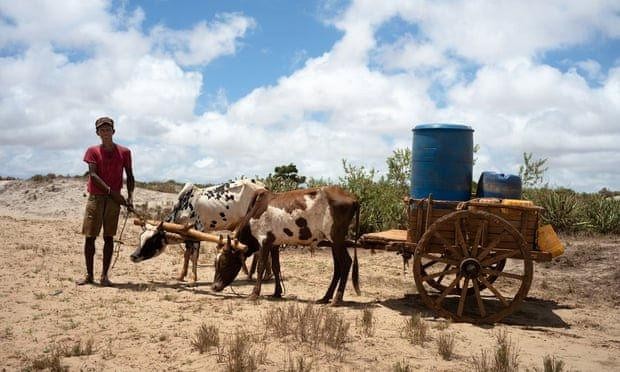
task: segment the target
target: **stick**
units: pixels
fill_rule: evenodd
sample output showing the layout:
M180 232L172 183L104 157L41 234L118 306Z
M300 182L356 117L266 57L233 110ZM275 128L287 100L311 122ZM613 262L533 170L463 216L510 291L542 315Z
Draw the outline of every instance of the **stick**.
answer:
M211 234L196 230L192 228L187 228L183 225L173 223L163 222L163 227L165 231L175 233L192 238L197 240L218 243L220 242L219 235ZM145 222L152 225L158 226L162 221L158 221L148 220L146 221L136 218L133 221L134 225L138 225L142 226ZM236 241L234 248L242 250L246 250L248 247L243 244Z

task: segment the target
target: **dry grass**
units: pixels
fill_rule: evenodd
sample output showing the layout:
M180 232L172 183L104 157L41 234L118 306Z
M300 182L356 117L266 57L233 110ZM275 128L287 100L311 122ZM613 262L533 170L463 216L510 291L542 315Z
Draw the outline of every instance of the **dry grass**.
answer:
M548 355L543 358L543 369L535 368L534 369L535 372L561 372L565 371L565 364L562 360L558 359L557 360L555 356L553 356Z
M444 320L440 320L432 327L438 330L441 331L448 329L452 323L452 320L450 319L442 319Z
M314 362L313 361L309 361L305 359L304 355L297 355L294 359L289 352L284 364L285 364L284 369L285 372L311 372Z
M26 371L34 371L45 370L54 372L67 371L70 369L66 366L62 365L62 357L75 357L93 354L93 339L89 338L82 346L81 340L79 340L71 346L69 345L56 344L49 347L44 351L48 355L41 355L32 360L29 366L23 369Z
M439 335L437 341L437 345L438 351L444 360L450 360L453 355L454 346L455 342L455 338L453 333L443 333Z
M66 357L89 355L93 354L93 339L91 338L84 343L84 346L82 346L82 342L79 339L72 347L66 346L60 347L59 349L62 355Z
M415 312L411 316L411 317L405 320L403 328L401 332L401 336L409 340L413 344L417 344L423 346L425 342L430 339L429 333L428 335L429 328L428 324L422 319L420 313Z
M202 324L200 328L199 328L191 342L192 346L202 354L207 351L212 347L216 347L219 346L219 331L217 327L213 325Z
M512 341L506 331L499 331L496 335L496 340L497 342L492 357L489 357L490 353L485 350L482 350L479 356L473 356L472 361L475 372L518 372L518 367L519 351L516 345Z
M369 308L364 308L362 314L361 318L358 319L358 326L361 330L361 333L367 337L371 337L374 335L375 327L375 320L373 316L373 310Z
M318 343L323 343L335 349L341 349L347 341L350 324L341 315L334 311L323 307L319 307L309 304L302 309L296 304L291 304L286 307L273 307L269 309L263 317L263 322L266 330L278 337L285 337L292 334L297 341L318 345Z
M254 338L250 333L240 329L237 329L234 335L228 339L226 345L222 348L218 348L218 362L226 362L225 370L229 372L238 372L255 371L260 364L265 364L267 357L266 344L262 344L260 350L256 347Z
M404 360L396 363L392 366L392 371L395 372L412 372L414 371L413 367Z
M68 366L63 366L61 363L61 355L56 351L48 355L43 355L35 358L27 368L24 369L27 371L33 371L46 370L52 372L64 372L69 370Z

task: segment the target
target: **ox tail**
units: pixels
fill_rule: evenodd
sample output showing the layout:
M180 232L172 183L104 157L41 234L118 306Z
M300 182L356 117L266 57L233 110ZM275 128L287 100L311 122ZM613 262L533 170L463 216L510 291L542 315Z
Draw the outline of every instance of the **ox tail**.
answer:
M358 296L361 295L360 287L359 282L359 267L357 253L357 244L359 237L359 217L360 207L358 203L356 207L355 224L355 236L354 255L354 259L352 273L352 280L355 291Z

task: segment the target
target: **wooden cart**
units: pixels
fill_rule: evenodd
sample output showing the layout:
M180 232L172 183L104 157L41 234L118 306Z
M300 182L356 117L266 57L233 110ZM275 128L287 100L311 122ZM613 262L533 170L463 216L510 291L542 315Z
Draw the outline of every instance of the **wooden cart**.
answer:
M407 199L408 230L391 230L362 236L360 242L363 247L399 251L405 259L413 257L413 273L418 292L423 302L440 315L459 321L478 323L495 323L515 311L528 293L533 275L533 261L551 261L551 254L537 250L536 239L540 212L544 209L536 206L519 206L485 202L477 199L466 202L435 201L430 197L426 199Z

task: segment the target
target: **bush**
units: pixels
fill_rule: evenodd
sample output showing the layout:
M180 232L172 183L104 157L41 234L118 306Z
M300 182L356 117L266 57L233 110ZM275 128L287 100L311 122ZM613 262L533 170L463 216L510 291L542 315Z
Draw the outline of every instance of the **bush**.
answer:
M544 189L530 189L525 191L524 195L527 199L531 200L537 205L546 209L542 214L542 222L546 224L551 224L557 231L574 232L583 227L584 223L582 212L582 204L580 199L574 191L566 189L557 189L555 190L543 188Z
M594 196L592 197L587 197L584 202L585 202L584 210L588 228L600 233L620 233L620 200L616 200L599 196Z
M345 176L340 179L341 186L356 196L360 203L360 233L364 233L385 230L395 228L405 228L407 224L406 208L403 199L408 193L406 188L396 184L386 177L382 177L375 181L377 173L374 169L367 170L364 166L359 167L349 164L343 160L343 165L345 172Z

